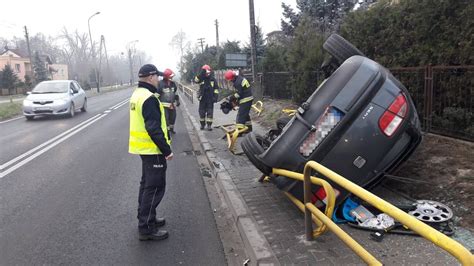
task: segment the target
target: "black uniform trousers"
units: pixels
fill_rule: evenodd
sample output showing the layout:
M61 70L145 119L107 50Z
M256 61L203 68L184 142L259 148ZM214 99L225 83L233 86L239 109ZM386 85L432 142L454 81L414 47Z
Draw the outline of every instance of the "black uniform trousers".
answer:
M170 129L174 128L174 126L176 119L176 107L172 109L165 107L164 106L165 116L168 128Z
M212 123L213 119L214 102L213 101L209 101L201 100L199 103L199 112L200 120L201 124L205 122L210 123L208 124Z
M252 105L252 103L254 101L249 101L238 105L240 106L239 107L236 119L236 124L239 124L247 126L251 126L250 110Z
M140 155L142 162L142 175L140 183L138 202L139 205L138 210L138 228L140 233L145 234L150 234L156 230L156 209L164 196L166 184L166 175L167 163L164 155Z

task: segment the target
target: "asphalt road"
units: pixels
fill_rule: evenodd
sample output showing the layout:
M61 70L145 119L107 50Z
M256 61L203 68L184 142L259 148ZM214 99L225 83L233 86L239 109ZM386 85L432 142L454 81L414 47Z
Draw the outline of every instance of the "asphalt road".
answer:
M132 91L128 89L89 98L87 113L78 112L74 118L43 118L27 121L23 118L0 124L0 265L23 264L106 264L221 265L226 264L224 252L196 158L192 154L192 146L181 115L177 119L176 134L173 140L174 159L168 164L167 179L167 192L157 212L167 218L166 230L170 233L169 239L157 242L142 242L138 240L136 213L138 188L141 171L140 159L136 156L128 154L128 99Z

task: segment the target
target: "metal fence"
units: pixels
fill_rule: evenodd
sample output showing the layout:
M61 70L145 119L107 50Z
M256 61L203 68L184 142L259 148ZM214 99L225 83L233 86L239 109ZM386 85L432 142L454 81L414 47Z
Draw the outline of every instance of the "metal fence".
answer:
M422 125L424 131L472 141L474 141L474 112L473 108L474 96L473 86L474 80L474 66L435 66L413 67L397 68L389 69L392 73L408 90L413 100L418 112ZM311 94L324 77L323 73L319 71L305 73L308 83L307 87L314 87L314 89L300 88L293 87L295 77L289 72L259 73L257 82L260 82L264 96L276 99L288 99L295 100L296 95L301 97L301 93Z

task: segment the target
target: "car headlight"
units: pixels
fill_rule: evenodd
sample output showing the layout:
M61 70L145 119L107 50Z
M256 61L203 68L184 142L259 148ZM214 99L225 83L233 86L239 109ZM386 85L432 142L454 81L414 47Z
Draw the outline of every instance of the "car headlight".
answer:
M33 101L25 99L23 101L23 105L26 106L32 105L33 103Z
M61 99L53 101L57 104L66 104L68 101L68 99Z

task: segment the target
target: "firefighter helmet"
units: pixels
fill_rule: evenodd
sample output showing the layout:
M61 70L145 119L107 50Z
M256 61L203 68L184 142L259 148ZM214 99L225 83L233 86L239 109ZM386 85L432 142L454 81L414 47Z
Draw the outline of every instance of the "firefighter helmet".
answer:
M172 79L174 76L174 74L172 70L170 69L165 69L163 73L164 78L167 79Z
M234 79L236 75L234 71L232 70L227 70L224 75L225 79L229 81Z

